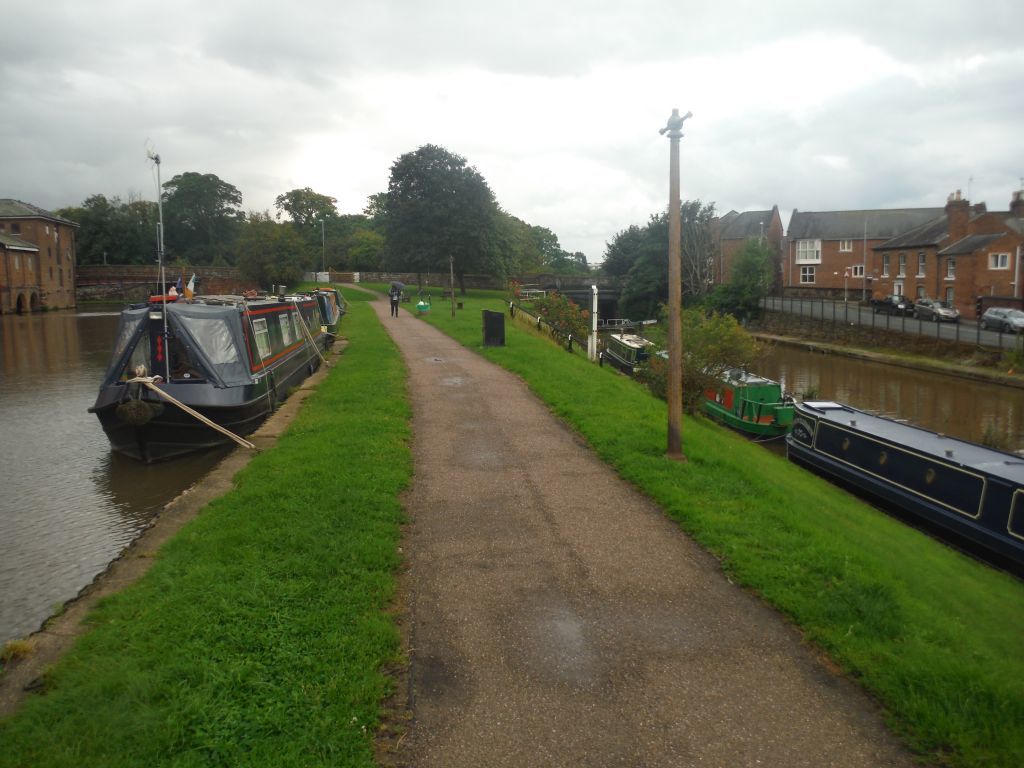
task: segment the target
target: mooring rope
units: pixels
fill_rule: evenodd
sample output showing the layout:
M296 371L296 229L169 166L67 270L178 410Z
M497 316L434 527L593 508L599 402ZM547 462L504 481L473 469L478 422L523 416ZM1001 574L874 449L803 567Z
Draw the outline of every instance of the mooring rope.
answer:
M161 397L175 405L196 418L203 423L228 437L243 447L255 450L256 445L237 435L206 417L175 398L155 385L155 377L146 377L138 376L127 381L127 383L141 383Z
M308 341L326 366L330 367L326 357L321 353L309 329L298 305L298 300L293 301L293 302L302 328Z

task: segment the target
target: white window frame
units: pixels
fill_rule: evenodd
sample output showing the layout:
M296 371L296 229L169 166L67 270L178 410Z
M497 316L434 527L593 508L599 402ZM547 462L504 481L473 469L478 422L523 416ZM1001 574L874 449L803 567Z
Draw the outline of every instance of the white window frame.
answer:
M841 252L848 253L853 251L853 239L844 239L839 241L839 251Z
M270 336L266 318L255 318L252 322L254 335L257 348L262 360L270 356L271 352Z
M956 274L956 257L950 256L947 260L947 266L946 275L945 279L949 281L955 280Z
M865 268L863 264L858 264L854 265L851 265L851 277L856 278L863 278L865 274Z
M898 256L898 270L897 277L902 278L906 278L906 269L907 257L905 252L901 252Z
M280 314L279 319L282 337L283 346L286 347L290 346L293 342L294 338L292 323L292 319L289 313L285 312Z
M945 293L945 300L950 307L954 306L954 286L947 286Z
M797 241L796 250L796 264L821 264L821 239L802 239Z
M904 283L901 281L894 281L893 286L893 295L904 296Z
M816 273L816 268L813 266L801 266L800 278L800 282L802 285L815 283Z
M889 277L891 254L887 253L882 253L882 277Z
M927 255L923 252L918 252L918 270L916 276L920 278L926 276Z
M991 270L1008 270L1010 261L1010 253L990 253L988 258L989 264L988 268Z

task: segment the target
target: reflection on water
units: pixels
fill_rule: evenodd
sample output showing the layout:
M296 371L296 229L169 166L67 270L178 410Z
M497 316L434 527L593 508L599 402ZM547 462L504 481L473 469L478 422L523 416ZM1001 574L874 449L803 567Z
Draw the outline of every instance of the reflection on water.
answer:
M0 509L0 643L35 631L59 604L74 596L147 526L155 514L170 500L201 477L223 454L202 454L162 465L145 466L113 454L96 418L86 410L94 401L105 367L118 316L114 307L107 311L45 313L31 316L0 316Z
M840 356L810 352L777 344L757 372L781 382L785 391L799 395L813 389L818 399L833 400L893 418L903 419L929 429L976 442L984 442L986 435L995 435L1004 442L1004 447L1015 451L1024 449L1024 389L988 384L946 375L864 361Z

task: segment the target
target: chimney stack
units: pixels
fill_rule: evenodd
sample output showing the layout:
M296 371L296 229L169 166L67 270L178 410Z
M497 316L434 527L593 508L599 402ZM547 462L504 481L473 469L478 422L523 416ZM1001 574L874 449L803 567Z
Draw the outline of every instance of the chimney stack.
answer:
M1024 191L1019 190L1013 193L1010 205L1010 213L1013 218L1024 218Z
M970 202L961 196L961 190L956 190L955 194L950 194L945 209L948 225L948 233L952 244L968 236L968 223L970 216Z

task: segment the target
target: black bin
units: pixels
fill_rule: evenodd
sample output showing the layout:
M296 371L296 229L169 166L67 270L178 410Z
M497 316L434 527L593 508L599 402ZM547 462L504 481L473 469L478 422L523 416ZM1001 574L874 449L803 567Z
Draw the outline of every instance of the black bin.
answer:
M501 312L496 312L487 310L483 310L483 340L484 346L505 346L505 335L504 314Z

